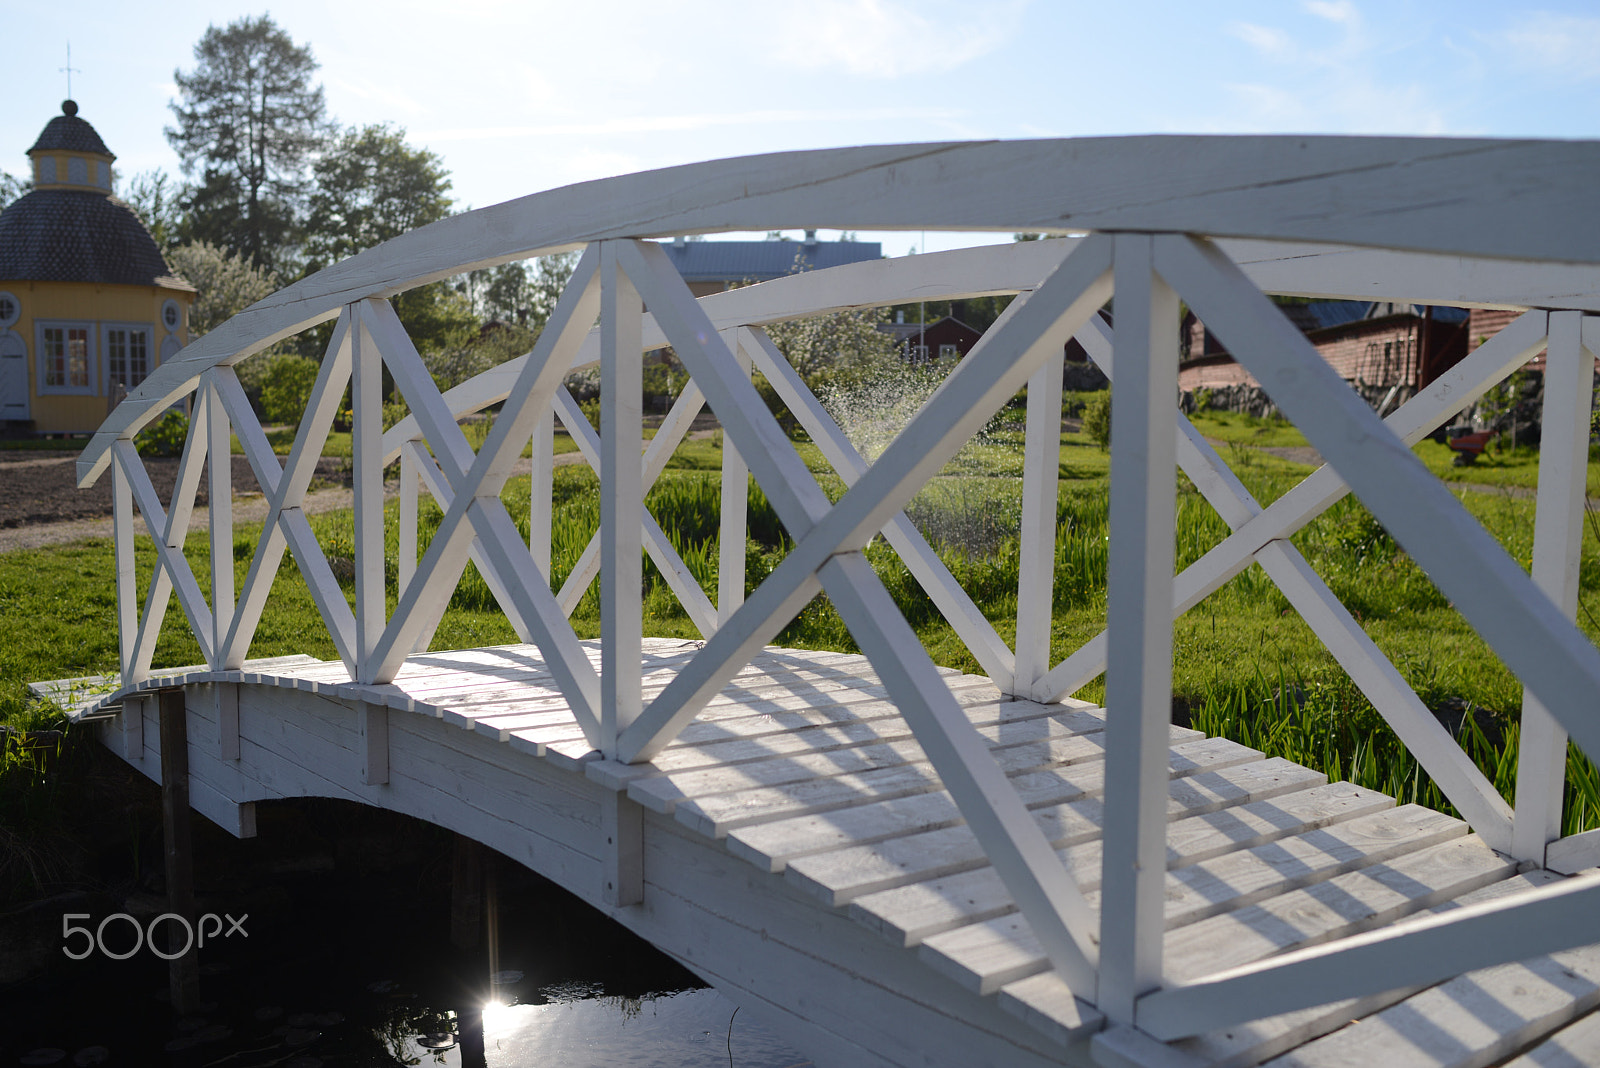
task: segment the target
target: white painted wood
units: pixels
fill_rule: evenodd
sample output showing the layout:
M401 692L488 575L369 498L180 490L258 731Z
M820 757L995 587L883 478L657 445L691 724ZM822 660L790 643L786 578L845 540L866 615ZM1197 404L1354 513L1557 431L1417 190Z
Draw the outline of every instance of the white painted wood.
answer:
M1325 645L1475 829L1498 850L1510 849L1511 813L1509 805L1427 708L1377 646L1287 539L1267 541L1253 556ZM1238 529L1263 511L1255 499L1187 419L1177 416L1179 464L1231 528ZM1080 338L1098 365L1114 380L1109 338L1098 318L1080 332Z
M384 554L384 517L383 460L381 454L383 391L383 360L368 331L360 330L353 332L351 388L352 406L352 462L355 583L354 598L356 676L360 682L373 682L373 653L387 623Z
M1353 1068L1358 1065L1384 1064L1402 1068L1487 1068L1600 1004L1600 961L1592 947L1470 972L1451 979L1273 1061L1273 1068Z
M530 553L535 565L548 585L551 578L551 535L553 503L554 419L548 411L538 419L531 436L531 459L529 537Z
M267 515L228 631L227 646L217 659L222 666L232 669L242 666L284 551L289 545L282 519L287 509L298 508L314 473L316 463L336 415L351 370L351 316L345 313L336 324L285 465L280 466L240 386L231 373L217 380L224 406L254 472L267 497ZM314 565L295 556L303 572L309 572ZM315 555L327 567L320 550Z
M239 687L237 683L219 682L212 686L216 707L219 758L224 761L236 761L240 759L239 718Z
M117 602L116 614L118 631L120 680L126 686L143 680L134 669L134 655L138 637L139 624L133 517L134 507L130 480L120 465L114 465L112 483L115 583Z
M719 626L729 620L745 600L747 523L749 468L740 456L736 444L724 435L720 476L717 620ZM747 329L720 330L721 337L747 375L750 370L755 342Z
M1105 905L1100 914L1100 968L1096 1006L1113 1022L1132 1024L1136 997L1161 983L1161 923L1166 821L1164 816L1166 735L1171 709L1172 631L1170 614L1174 552L1176 452L1172 399L1176 392L1178 297L1154 272L1152 239L1143 235L1119 235L1115 240L1115 285L1120 298L1115 345L1120 354L1112 412L1110 534L1107 592L1108 615L1107 724L1104 875Z
M165 362L115 412L80 460L80 482L92 482L108 461L110 441L131 436L158 411L191 391L195 375L212 365L236 362L334 314L340 305L488 266L606 239L769 228L775 217L821 219L847 229L963 229L1011 231L1164 230L1283 240L1307 240L1472 255L1593 263L1587 191L1600 164L1600 147L1581 142L1528 142L1426 138L1202 138L1169 136L847 148L719 161L556 189L448 219L329 267L242 312ZM1158 188L1128 180L1128 174L1159 175Z
M1595 357L1583 344L1581 313L1570 311L1551 312L1545 375L1534 542L1531 579L1569 621L1576 616L1593 398ZM1519 858L1544 864L1546 845L1560 837L1568 751L1567 734L1534 695L1525 690L1519 739L1516 810L1510 853Z
M1271 541L1290 536L1350 491L1348 486L1331 466L1324 465L1226 538L1175 579L1174 615L1184 613L1250 565L1256 553ZM1546 314L1537 311L1524 314L1388 417L1384 422L1406 445L1412 445L1463 409L1535 355L1544 346ZM1056 667L1036 686L1034 698L1049 701L1074 692L1105 670L1105 643L1103 633L1087 643Z
M719 388L742 385L724 365L734 362L724 347L715 355L709 342L701 352L713 357L700 367L700 353L674 347L699 378L712 405L798 544L740 610L708 641L705 651L647 708L624 739L621 752L626 763L646 760L662 747L725 682L732 669L769 640L816 591L815 574L837 550L862 547L916 491L1022 384L1037 366L1104 302L1109 282L1109 248L1104 241L1090 240L1081 245L1020 310L1015 302L973 350L981 358L964 360L888 449L836 506L829 509L811 477L751 388L719 399L705 383L713 379ZM685 341L707 333L704 318L684 293L674 301L670 288L662 286L661 301L653 291L645 295L660 322L669 307L680 320L668 333L682 332ZM804 502L778 490L796 484L808 486ZM738 418L723 418L723 408L736 412ZM764 419L745 418L758 409Z
M955 925L955 917L988 918L1010 910L1009 895L992 871L983 871L983 850L968 827L953 827L794 858L785 866L786 879L830 904L840 905L872 895L860 915L870 926L887 921L904 934L904 944L915 945L928 935ZM1344 783L1320 786L1276 798L1198 815L1171 811L1167 865L1173 869L1339 823L1393 806L1391 798ZM1076 883L1087 892L1100 884L1100 806L1092 799L1033 811ZM942 886L930 882L949 878Z
M389 782L389 722L390 712L386 706L359 699L354 704L362 748L361 782L365 785L380 785Z
M1416 990L1404 989L1333 1002L1326 1005L1222 1028L1175 1043L1218 1068L1243 1068L1255 1065L1402 1000ZM1429 913L1441 913L1484 901L1492 901L1557 881L1550 873L1536 869L1525 874L1493 883L1430 909ZM1007 1006L1007 992L1002 992L1001 1003Z
M1179 927L1250 904L1465 835L1468 829L1459 820L1415 806L1404 806L1249 850L1236 852L1165 873L1164 919L1157 917L1156 932ZM969 988L985 994L1049 966L1024 919L1010 914L930 935L922 942L921 958ZM1104 894L1085 886L1085 896L1091 908L1104 905Z
M400 500L399 511L397 596L403 595L416 571L419 546L419 453L425 453L421 441L407 441L400 453ZM422 461L431 464L431 459L424 456Z
M293 553L309 591L326 625L340 657L351 677L356 677L357 636L354 616L302 509L295 507L282 510L278 516L278 525L283 533L285 542Z
M1588 695L1600 690L1600 653L1560 612L1495 541L1359 397L1349 390L1288 320L1212 247L1185 238L1158 238L1157 266L1177 284L1198 314L1224 338L1243 364L1253 371L1315 447L1337 468L1376 516L1499 655L1586 750L1600 753L1600 722L1577 713Z
M1467 970L1568 947L1592 921L1593 900L1600 891L1592 879L1577 879L1530 894L1410 920L1401 917L1513 873L1515 863L1490 852L1476 837L1468 837L1175 931L1169 938L1172 965L1165 988L1142 997L1136 1023L1142 1029L1166 1040L1365 993L1432 982ZM1509 904L1524 921L1515 932L1507 928ZM1290 950L1265 961L1256 959L1273 950Z
M643 846L642 835L643 810L623 793L607 791L600 796L600 831L603 865L600 898L607 906L625 907L641 904L644 896Z
M1026 697L1049 668L1054 581L1064 359L1064 348L1060 355L1049 357L1029 380L1024 451L1023 511L1021 520L1014 679L1009 691Z
M1369 300L1377 296L1410 303L1514 309L1531 306L1600 309L1600 298L1591 275L1569 265L1441 256L1339 246L1224 239L1217 243L1263 291L1308 297ZM789 276L700 298L700 303L719 331L742 325L757 326L802 315L904 303L910 293L928 300L948 300L1029 291L1052 270L1081 238L1063 237L1050 241L992 245L890 260L870 261ZM453 413L468 414L504 400L525 357L518 357L452 389L445 395ZM598 360L598 334L590 332L574 363L582 367ZM648 350L668 344L649 314L644 320L644 344ZM410 430L405 422L386 434L386 454L391 458Z
M118 752L124 759L131 762L144 760L144 734L145 698L130 696L123 699L122 710L117 720L120 745Z
M642 542L643 492L640 462L642 451L642 381L640 320L644 309L637 289L618 261L619 244L610 242L599 244L601 281L601 527L601 612L603 667L601 678L601 750L614 757L619 733L636 719L643 704L635 665L640 661L642 633Z
M1182 1051L1162 1043L1131 1026L1114 1024L1097 1033L1090 1039L1091 1053L1094 1063L1102 1068L1207 1068L1202 1061Z
M212 667L218 669L224 666L219 655L226 646L227 624L233 615L235 599L230 428L227 414L215 383L219 372L215 369L202 373L199 392L200 402L204 408L207 428L209 545L210 551L210 580L213 630L211 635Z
M1590 1014L1558 1032L1542 1043L1506 1064L1505 1068L1575 1068L1600 1062L1600 1015Z
M655 483L671 454L671 448L646 455L641 484L640 522L643 546L703 636L713 633L717 626L717 611L657 522L642 505L642 495ZM601 570L604 524L604 516L600 528L593 536L565 581L557 599L565 616L570 617ZM601 440L569 391L564 386L556 392L555 410L585 459L597 474L601 474L600 451ZM685 433L692 418L680 420L668 433ZM659 431L651 446L663 440Z
M1580 833L1563 838L1549 844L1545 852L1545 868L1566 875L1571 875L1600 865L1600 829Z
M181 552L181 534L174 534L180 545L170 545L166 529L169 525L167 511L162 508L147 474L131 442L121 442L115 449L117 461L127 477L129 487L155 548L160 569L169 579L204 655L209 660L212 654L210 647L211 615L187 562ZM185 513L189 510L180 504L181 498L174 503ZM154 637L152 633L149 640L153 649ZM152 591L158 585L153 578Z
M897 512L883 529L883 534L991 679L1007 689L1014 669L1013 653L904 513ZM843 431L813 395L763 331L747 331L752 358L791 412L795 415L834 470L849 485L854 485L868 466Z

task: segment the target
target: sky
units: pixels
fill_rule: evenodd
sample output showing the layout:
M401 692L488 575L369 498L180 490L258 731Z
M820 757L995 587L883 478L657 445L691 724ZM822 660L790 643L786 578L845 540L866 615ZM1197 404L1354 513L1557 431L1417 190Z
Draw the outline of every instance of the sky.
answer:
M1565 0L1531 4L1464 0L1263 0L1154 2L1150 0L547 0L287 0L265 9L294 40L314 50L331 117L345 125L391 123L444 159L458 208L479 207L574 182L689 162L771 151L879 143L1162 133L1344 133L1565 138L1600 138L1600 3ZM71 94L115 154L120 175L182 168L163 135L177 91L174 70L193 70L193 47L207 28L265 10L230 0L166 0L159 6L84 0L71 5L13 4L6 13L9 75L0 121L0 170L25 175L27 149L67 95L67 47L71 45ZM862 234L892 255L975 243L973 235Z

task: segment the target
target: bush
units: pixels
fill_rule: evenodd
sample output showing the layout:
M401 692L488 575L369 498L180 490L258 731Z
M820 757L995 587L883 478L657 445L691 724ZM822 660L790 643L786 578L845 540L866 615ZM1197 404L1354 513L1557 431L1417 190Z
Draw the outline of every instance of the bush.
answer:
M1086 403L1082 415L1082 429L1103 451L1109 447L1111 436L1111 392L1107 390L1099 393Z
M281 355L274 358L264 379L261 394L261 403L266 422L297 426L304 414L319 372L319 363L306 357L294 355Z
M168 457L181 455L188 437L189 419L181 409L170 409L156 421L137 434L135 438L136 449L141 455L151 457Z

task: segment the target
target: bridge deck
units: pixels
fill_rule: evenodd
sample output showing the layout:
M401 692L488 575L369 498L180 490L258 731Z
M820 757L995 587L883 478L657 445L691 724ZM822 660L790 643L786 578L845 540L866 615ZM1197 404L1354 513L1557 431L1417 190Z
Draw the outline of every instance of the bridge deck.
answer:
M123 693L80 703L79 715L121 702L124 714L106 721L106 741L153 778L160 776L153 704L138 692L183 685L189 693L195 805L215 818L231 803L327 791L381 805L384 786L363 786L338 754L362 745L348 714L356 701L389 707L394 737L417 735L433 748L432 791L469 796L482 813L476 783L523 767L526 785L496 781L501 797L525 790L618 791L644 808L646 911L654 891L685 895L658 860L663 842L693 840L753 866L728 894L759 884L791 922L760 926L761 941L835 960L843 972L880 990L883 953L864 959L840 931L877 939L939 986L951 984L970 995L944 1005L930 995L906 995L940 1015L986 1001L1032 1026L1035 1037L995 1043L996 1019L979 1019L968 1042L941 1054L958 1062L1088 1062L1085 1042L1103 1021L1058 978L863 656L775 649L760 654L652 764L632 768L601 761L591 752L533 646L508 646L413 655L392 685L356 686L341 664L296 657L250 663L239 673L180 669ZM1503 896L1560 878L1545 871L1523 872L1450 817L1345 783L1234 743L1175 726L1170 733L1166 968L1178 980L1380 926L1403 916ZM1173 1044L1174 1064L1491 1065L1520 1054L1522 1065L1600 1063L1600 946L1473 973L1421 992L1397 992L1271 1018ZM946 680L1093 905L1098 903L1104 710L1078 702L1050 705L1005 698L985 677L950 673ZM656 942L735 995L778 1001L709 945L697 953L658 937ZM694 653L698 643L646 640L645 700ZM228 745L212 699L220 684L238 684L239 755L231 772L205 757ZM304 710L274 725L263 714L292 694L315 699L323 727L300 725ZM840 1007L804 1004L783 1009L848 1038ZM914 1060L915 1032L898 1055L892 1042L873 1050L887 1064ZM550 861L541 868L594 903L589 887ZM483 815L481 839L504 849L504 832ZM649 925L624 907L611 912L649 937ZM832 915L804 946L809 913ZM450 726L472 732L473 743L451 742ZM546 766L550 775L528 776L527 757ZM859 1000L860 987L843 985L837 996ZM343 781L338 792L306 783ZM248 815L230 829L251 834ZM518 757L496 758L497 744Z

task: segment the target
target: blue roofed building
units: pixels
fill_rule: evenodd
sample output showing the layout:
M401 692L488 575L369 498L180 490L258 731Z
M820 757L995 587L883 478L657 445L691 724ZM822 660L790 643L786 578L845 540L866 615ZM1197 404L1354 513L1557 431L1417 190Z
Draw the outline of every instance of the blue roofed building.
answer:
M681 238L661 243L669 258L697 297L747 284L771 280L789 274L882 258L881 244L874 242L818 240L815 230L807 230L803 241L782 240L740 241L704 241Z

